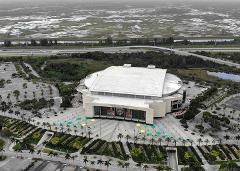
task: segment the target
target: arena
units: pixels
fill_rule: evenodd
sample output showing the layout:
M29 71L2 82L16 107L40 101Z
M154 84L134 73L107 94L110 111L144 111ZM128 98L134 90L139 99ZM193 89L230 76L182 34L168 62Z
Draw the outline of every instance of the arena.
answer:
M181 109L186 99L186 92L180 79L175 75L168 73L166 69L156 68L153 64L145 68L141 67L132 67L131 64L126 64L122 66L112 66L104 70L92 74L83 79L77 89L80 93L82 97L83 107L84 114L88 117L119 119L142 122L149 124L153 124L154 118L164 117L167 114Z

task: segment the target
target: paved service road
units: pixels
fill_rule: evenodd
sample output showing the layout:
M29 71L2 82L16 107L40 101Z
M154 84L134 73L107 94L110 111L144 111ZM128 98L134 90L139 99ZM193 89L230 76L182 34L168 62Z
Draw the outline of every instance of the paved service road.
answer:
M178 167L176 155L176 151L169 151L167 152L168 158L168 165L172 170L173 171L178 171Z
M23 50L15 49L8 49L0 50L0 56L4 56L8 57L15 56L49 56L59 54L83 53L90 52L99 51L107 53L116 53L116 52L120 53L124 53L139 52L151 50L161 51L170 52L180 55L188 56L192 56L217 63L220 64L228 65L228 66L240 68L240 64L235 63L233 62L227 61L220 59L213 58L201 55L198 55L190 52L167 48L163 47L151 46L123 46L121 47L112 47L92 48L72 49L21 49Z

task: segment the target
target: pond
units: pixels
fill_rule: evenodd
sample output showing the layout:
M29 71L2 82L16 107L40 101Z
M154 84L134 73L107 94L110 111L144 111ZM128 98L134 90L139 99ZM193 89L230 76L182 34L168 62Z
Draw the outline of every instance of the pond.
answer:
M207 71L208 75L217 77L221 79L235 81L236 82L240 82L240 75L236 74L227 73L223 72L208 72Z

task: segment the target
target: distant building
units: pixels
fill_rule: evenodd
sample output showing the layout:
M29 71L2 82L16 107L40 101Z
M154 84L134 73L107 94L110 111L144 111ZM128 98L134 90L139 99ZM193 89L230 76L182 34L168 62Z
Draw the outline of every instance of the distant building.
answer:
M113 66L101 71L92 74L88 76L83 80L81 80L81 84L79 85L78 90L82 95L83 104L83 108L86 116L93 117L113 118L118 119L130 120L152 124L155 117L164 117L166 114L180 109L185 98L183 94L182 81L175 75L168 73L166 69L155 68L155 65L150 65L146 68L140 67L131 67L131 64L126 64L123 66Z

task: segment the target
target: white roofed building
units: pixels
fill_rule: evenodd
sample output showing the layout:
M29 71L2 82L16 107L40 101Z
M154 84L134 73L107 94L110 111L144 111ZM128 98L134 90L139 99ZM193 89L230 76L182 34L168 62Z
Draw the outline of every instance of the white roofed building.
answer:
M184 100L183 98L182 81L175 75L168 73L166 69L155 68L155 65L150 65L146 68L140 67L131 67L131 64L126 64L123 66L112 66L102 71L97 72L90 75L85 78L78 87L78 91L82 94L83 106L84 112L86 116L131 120L135 121L144 122L152 125L154 117L164 117L165 114L180 109Z

